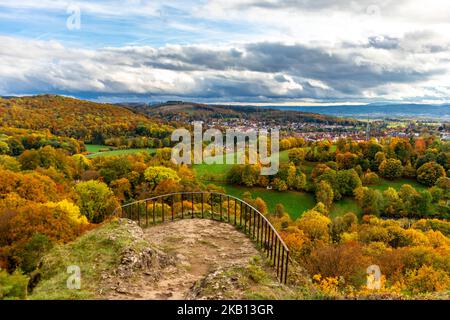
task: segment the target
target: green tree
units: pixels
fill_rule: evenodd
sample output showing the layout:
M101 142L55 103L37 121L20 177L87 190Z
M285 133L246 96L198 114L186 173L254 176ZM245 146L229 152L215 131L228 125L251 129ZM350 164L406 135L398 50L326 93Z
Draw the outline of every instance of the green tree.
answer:
M283 217L285 213L285 209L283 205L284 204L278 203L275 208L274 215L275 216L279 218Z
M343 196L349 196L353 195L353 190L363 185L356 170L352 169L349 170L341 170L337 172L336 177L336 182L339 194Z
M25 299L27 296L27 288L29 280L28 277L22 274L18 271L16 271L12 274L8 274L7 270L0 270L0 300L9 299Z
M305 212L301 218L297 220L297 227L302 230L305 234L311 241L316 242L328 243L330 240L330 232L331 220L324 215L314 210L310 210Z
M19 172L21 169L21 164L13 157L6 155L0 155L0 168L2 168L6 170L14 171L15 172Z
M5 142L4 141L0 141L0 154L9 154L10 150L9 145Z
M294 148L290 150L289 151L288 153L289 161L294 163L297 166L301 165L305 159L306 153L305 149L301 148Z
M402 201L399 196L397 191L394 188L390 187L384 191L383 192L384 207L383 210L388 216L393 216L400 213L402 208Z
M284 191L288 190L288 186L286 182L283 180L279 178L275 178L273 181L273 187L278 191Z
M370 185L377 185L379 182L379 178L377 174L373 172L368 172L364 174L362 181L363 185L367 186Z
M417 180L421 183L431 187L435 184L438 179L446 176L444 168L439 164L435 162L428 162L421 166L417 171Z
M446 198L450 198L450 178L446 177L440 177L436 182L435 186L443 190L444 196Z
M321 181L316 187L316 194L315 192L316 197L316 201L324 204L328 209L331 208L333 201L334 197L334 193L332 188L329 183L325 181Z
M173 180L177 182L181 180L177 173L177 172L172 169L166 167L160 166L151 166L146 169L144 173L145 178L149 183L153 191L157 186L157 185L163 181L168 180Z
M389 159L385 160L380 164L379 169L379 171L380 175L388 179L394 179L399 178L402 176L403 170L402 162L400 160L394 159Z
M118 207L118 203L113 193L105 183L92 180L85 182L81 182L74 187L78 197L77 205L79 206L81 213L85 215L91 223L100 223Z
M297 171L297 172L294 184L294 188L297 190L305 190L307 182L307 179L305 174L298 170Z
M227 173L226 178L228 183L233 184L242 184L242 177L243 165L233 165Z
M20 263L20 267L23 272L29 273L35 270L39 262L43 255L51 249L53 245L49 238L45 235L39 233L35 233L32 237L26 244L23 249L19 251L18 256Z
M296 180L297 174L296 176L297 170L294 164L295 163L290 163L287 177L286 182L288 186L288 188L293 189L294 189L296 184Z
M337 154L336 158L336 162L338 166L338 169L350 169L355 167L357 163L358 159L357 155L350 152L345 152L347 153L341 153Z
M379 216L380 212L383 207L383 196L379 190L370 189L366 187L360 187L355 190L355 197L364 214L373 215Z

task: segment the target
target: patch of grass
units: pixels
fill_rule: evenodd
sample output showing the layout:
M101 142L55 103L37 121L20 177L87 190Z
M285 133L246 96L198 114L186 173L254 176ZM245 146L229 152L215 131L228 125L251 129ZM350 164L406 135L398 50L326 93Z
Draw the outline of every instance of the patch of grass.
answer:
M392 180L380 179L380 183L378 185L370 186L369 187L369 188L376 189L382 191L383 191L391 187L397 190L398 191L401 187L401 186L405 184L409 184L418 191L422 191L427 189L427 187L421 184L415 180L409 179L400 179Z
M224 184L217 184L223 187L228 194L241 198L245 192L250 192L253 198L260 197L265 201L268 207L269 211L273 212L277 204L282 203L286 210L294 220L301 216L306 211L314 207L316 203L313 195L308 193L292 191L279 192L274 190L269 190L262 188L254 188L256 187L249 188Z
M94 153L100 152L101 150L106 149L110 149L111 147L104 145L95 145L87 144L85 145L87 152Z
M346 197L334 203L330 211L330 218L333 218L337 216L343 215L349 212L353 212L354 213L358 216L360 216L362 212L360 208L356 202L354 198Z
M140 148L124 149L105 151L100 151L104 149L109 149L110 147L102 145L86 145L86 150L92 154L87 155L88 158L92 158L100 156L116 156L120 155L133 154L141 152L147 152L151 154L157 153L155 148Z
M233 165L221 164L196 164L198 165L193 165L193 169L195 172L198 178L206 180L223 181L227 180L226 179L226 175Z
M30 299L48 299L52 300L67 299L90 299L95 298L101 279L101 273L104 271L111 271L119 265L121 256L120 253L127 247L131 247L137 251L141 250L148 244L144 241L136 241L132 236L126 224L117 221L113 221L103 225L96 229L88 232L71 243L54 247L43 259L43 264L39 271L41 276L40 281L31 294ZM81 290L72 290L67 288L67 281L70 275L67 271L68 266L78 266L81 271Z
M231 168L234 164L227 164L225 156L223 156L223 164L196 164L192 166L193 169L196 173L198 178L205 180L222 181L222 182L226 180L226 175ZM284 150L279 153L279 157L280 163L285 163L289 162L288 150ZM233 154L236 163L237 162L236 153ZM213 159L220 159L220 156L217 156Z
M289 161L289 157L288 152L289 154L289 150L284 150L279 153L279 159L280 163L288 163Z

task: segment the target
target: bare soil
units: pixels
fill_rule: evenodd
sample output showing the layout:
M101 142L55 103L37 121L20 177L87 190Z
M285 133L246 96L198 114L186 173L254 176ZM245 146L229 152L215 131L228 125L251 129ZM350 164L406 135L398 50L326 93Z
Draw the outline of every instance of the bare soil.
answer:
M136 270L132 277L120 278L108 277L108 285L114 285L103 298L112 299L142 299L151 300L156 299L160 300L171 299L192 299L192 291L195 283L219 269L223 270L232 267L247 266L252 257L261 255L251 241L243 234L237 230L232 225L215 221L198 219L186 219L173 222L168 222L144 229L143 236L152 248L158 248L162 254L168 256L173 263L148 269Z

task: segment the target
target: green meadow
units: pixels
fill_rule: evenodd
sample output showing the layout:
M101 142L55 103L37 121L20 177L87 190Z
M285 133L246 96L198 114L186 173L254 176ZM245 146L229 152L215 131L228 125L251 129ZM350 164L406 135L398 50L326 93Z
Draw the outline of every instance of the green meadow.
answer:
M296 219L301 216L303 212L314 207L315 205L315 200L313 194L291 191L280 192L273 190L269 190L262 188L253 187L249 188L238 186L223 184L219 183L218 185L222 186L225 190L226 193L237 197L242 198L242 195L246 192L250 192L253 198L259 197L263 199L266 203L270 212L274 211L277 204L281 203L292 218L292 219Z
M121 149L113 150L111 147L103 145L86 145L86 149L90 154L86 157L91 158L92 158L100 156L116 156L120 155L133 154L141 152L148 152L152 154L156 152L156 149L152 148L139 148L125 149ZM100 151L104 149L110 149L110 151Z
M383 191L391 187L397 190L398 191L401 187L402 185L407 184L411 185L414 188L418 191L422 191L427 189L427 187L414 180L410 179L400 179L392 180L380 179L380 181L378 185L370 186L369 187L373 189L377 189L378 190Z
M226 175L233 165L234 164L226 164L225 157L223 157L223 164L196 164L192 166L195 172L199 178L204 180L219 181L224 182L226 178ZM280 152L279 159L282 164L288 162L288 150ZM219 161L220 155L212 158ZM234 154L235 159L236 161L236 154Z
M250 192L253 198L260 197L267 203L269 211L273 212L277 204L281 203L289 214L294 220L300 217L306 211L314 207L316 205L314 194L305 192L289 191L282 192L255 187L247 188L248 187L229 185L225 182L227 173L233 165L225 163L225 158L223 158L225 164L200 164L191 166L199 179L206 181L210 181L224 188L226 193L240 198L246 192ZM155 153L157 149L144 148L124 149L120 150L100 151L106 149L113 149L104 145L86 145L87 151L91 153L88 157L91 158L99 156L109 156L138 153L143 151ZM334 203L330 211L330 216L335 217L351 211L360 216L361 210L354 199L350 197L347 197ZM380 184L368 187L382 191L390 187L399 190L403 184L409 184L419 191L427 189L415 180L407 179L400 179L392 181L384 179L380 179ZM317 163L305 161L302 166L302 171L309 175L314 167ZM280 152L280 163L286 163L289 161L288 154L288 150Z

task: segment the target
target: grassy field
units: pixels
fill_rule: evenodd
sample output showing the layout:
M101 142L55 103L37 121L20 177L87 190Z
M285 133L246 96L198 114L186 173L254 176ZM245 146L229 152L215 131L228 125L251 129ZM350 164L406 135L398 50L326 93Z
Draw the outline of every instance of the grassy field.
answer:
M227 185L225 181L227 172L233 166L225 164L212 164L214 165L200 164L192 167L200 179L211 180L225 188L226 192L237 197L241 197L244 192L250 192L253 197L261 197L267 204L270 211L274 210L276 204L282 203L287 211L294 220L301 216L303 212L314 207L315 203L314 195L307 193L290 191L286 192L279 192L262 188L248 188L237 186ZM354 199L350 197L347 197L335 203L330 211L330 216L335 217L350 212L360 215L361 210ZM419 192L428 188L422 185L416 181L411 179L398 179L393 181L381 179L379 184L374 186L368 186L371 188L383 191L391 187L398 190L405 184L409 184ZM314 167L319 163L305 161L302 166L301 170L309 176ZM288 150L280 152L280 162L285 163L289 161L288 156Z
M349 212L352 212L359 216L362 214L361 210L355 200L355 199L348 197L346 197L337 202L334 203L331 209L330 213L330 217L334 218L335 217L341 215L343 215Z
M197 175L200 179L211 180L212 177L214 181L225 181L226 175L233 165L234 164L226 164L224 159L224 164L197 164L192 166L193 170L195 171ZM288 150L280 152L279 158L281 163L285 163L288 162Z
M409 179L399 179L391 181L385 179L381 179L380 183L377 185L368 187L382 191L383 191L391 187L397 190L398 190L402 187L401 186L405 184L409 184L418 191L422 191L427 189L427 187L421 184L415 180Z
M152 154L156 152L156 149L150 148L139 148L125 149L106 151L101 152L100 150L105 149L109 149L110 147L102 145L86 145L86 150L92 154L87 155L88 158L91 158L99 156L114 156L128 154L132 154L140 152L148 152Z
M269 190L262 188L249 188L224 184L217 184L224 187L226 193L237 197L242 198L242 195L246 192L250 192L253 198L260 197L265 201L268 207L269 211L273 212L277 204L282 203L285 209L294 220L300 217L306 211L314 207L316 203L315 200L314 195L309 193L292 191L280 192L273 190ZM344 198L333 205L330 213L330 217L335 217L339 215L342 215L348 212L352 212L359 215L361 211L353 198Z
M315 205L315 200L312 194L291 191L281 192L259 188L250 188L221 184L217 184L224 187L226 193L237 197L242 198L242 195L246 192L250 192L253 198L260 197L267 203L269 211L273 212L278 203L282 203L286 210L294 220L301 216L303 212L314 207Z

